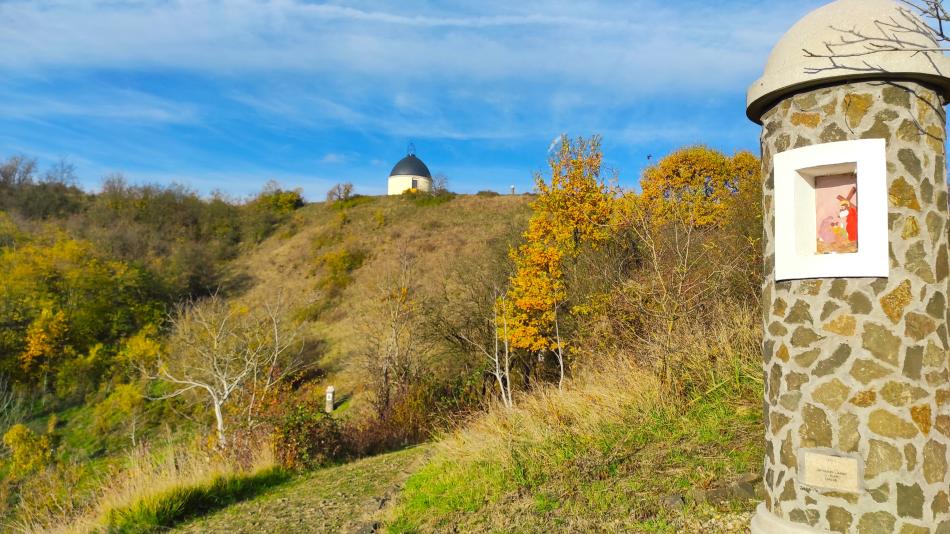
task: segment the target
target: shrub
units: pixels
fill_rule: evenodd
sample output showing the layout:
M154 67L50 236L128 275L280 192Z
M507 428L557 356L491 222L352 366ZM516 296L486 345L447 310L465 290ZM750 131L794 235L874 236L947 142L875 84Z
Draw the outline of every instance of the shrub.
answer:
M264 189L257 197L254 201L277 215L286 215L303 206L304 202L301 192L298 190L289 191L283 190L275 182L271 182L266 185Z
M361 250L348 247L343 247L336 250L325 253L318 260L318 264L323 267L324 271L318 283L319 287L334 295L346 288L352 280L352 272L361 267L366 258L366 253Z
M342 211L364 204L373 202L377 197L355 194L344 200L339 200L331 204L336 209Z
M490 190L477 191L476 196L485 197L496 197L501 195L497 192Z
M289 469L305 469L325 466L343 457L345 450L344 433L339 421L312 407L298 405L289 411L276 422L272 437L275 456L280 465Z
M383 228L387 223L385 212L380 209L378 209L373 212L372 217L375 224L376 228Z
M421 207L428 206L436 206L453 200L456 196L453 192L444 191L431 193L419 191L415 189L409 189L402 193L402 197L411 201L416 205Z
M23 424L16 424L9 429L3 437L3 442L11 452L11 477L20 478L46 467L52 459L51 445L47 436L40 436Z
M23 525L30 525L32 529L22 529L29 531L49 531L56 525L71 523L73 518L85 511L96 496L95 478L86 466L72 462L64 462L42 470L21 482L16 488L19 497L16 502L15 509L17 522Z

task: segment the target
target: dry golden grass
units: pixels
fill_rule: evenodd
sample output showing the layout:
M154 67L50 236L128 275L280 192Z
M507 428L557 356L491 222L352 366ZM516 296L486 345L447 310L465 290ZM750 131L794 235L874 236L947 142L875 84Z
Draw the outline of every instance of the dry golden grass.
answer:
M174 445L159 451L139 447L129 451L123 467L100 474L94 500L70 511L57 506L53 495L49 495L50 501L43 503L34 503L28 508L21 507L19 519L13 527L16 531L27 533L73 534L104 531L107 518L111 511L128 509L142 502L159 498L170 491L205 485L217 478L256 474L272 468L276 465L270 446L262 446L248 453L249 461L239 462L214 453L194 448L181 449ZM71 491L69 487L60 487L55 483L48 488L49 492Z
M499 404L485 414L477 417L438 444L439 451L448 457L463 461L475 459L493 459L510 463L513 450L521 443L543 443L560 434L594 435L607 423L625 420L633 406L646 411L664 404L659 381L651 374L640 370L635 363L626 359L615 359L595 371L585 373L568 383L562 392L555 387L548 387L528 395L517 396L515 407L509 410Z

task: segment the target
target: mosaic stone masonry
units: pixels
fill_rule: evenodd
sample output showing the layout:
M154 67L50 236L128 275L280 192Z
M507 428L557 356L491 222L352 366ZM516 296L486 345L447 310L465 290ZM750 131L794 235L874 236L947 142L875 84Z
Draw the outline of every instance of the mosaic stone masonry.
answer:
M782 101L763 116L762 145L765 266L763 301L766 436L765 479L767 508L779 517L826 531L855 533L950 534L950 483L948 453L950 446L950 375L948 368L948 197L945 166L945 113L937 93L921 85L908 82L857 82L800 93ZM789 149L821 143L868 138L886 139L888 165L890 278L826 279L775 282L774 277L773 155ZM798 479L798 455L806 448L830 449L861 458L863 491L857 493L834 492L803 486Z

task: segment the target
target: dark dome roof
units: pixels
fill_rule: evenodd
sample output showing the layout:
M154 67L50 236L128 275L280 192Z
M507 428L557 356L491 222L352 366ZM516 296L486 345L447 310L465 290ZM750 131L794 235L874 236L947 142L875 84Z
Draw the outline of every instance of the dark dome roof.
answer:
M390 176L407 175L431 178L430 172L426 165L418 158L413 154L409 154L397 163L392 170Z

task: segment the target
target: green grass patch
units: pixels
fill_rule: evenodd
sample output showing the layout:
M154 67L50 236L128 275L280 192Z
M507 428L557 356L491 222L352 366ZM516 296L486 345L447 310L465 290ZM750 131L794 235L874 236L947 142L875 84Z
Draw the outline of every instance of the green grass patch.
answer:
M533 434L545 436L540 441L513 433L508 450L494 452L493 458L474 461L455 455L437 458L408 480L388 526L392 532L403 533L437 530L447 525L491 530L504 527L506 520L525 525L564 524L566 529L614 528L620 522L637 531L670 532L675 521L658 503L663 496L709 486L759 469L762 455L761 440L760 386L753 383L739 383L682 407L664 406L642 411L632 406L621 420L608 420L592 433L573 431L571 425L552 426ZM493 516L498 523L484 524Z
M254 474L246 475L218 476L206 484L188 487L180 487L156 495L143 498L128 507L109 511L103 521L108 532L148 533L162 531L187 520L228 506L239 501L255 496L272 487L287 481L292 476L286 471L279 468L271 468Z

